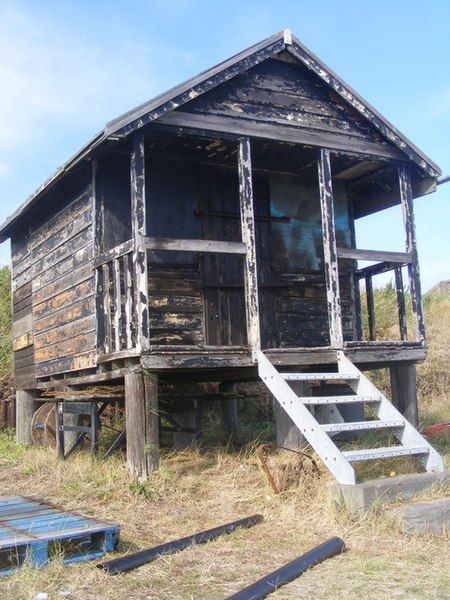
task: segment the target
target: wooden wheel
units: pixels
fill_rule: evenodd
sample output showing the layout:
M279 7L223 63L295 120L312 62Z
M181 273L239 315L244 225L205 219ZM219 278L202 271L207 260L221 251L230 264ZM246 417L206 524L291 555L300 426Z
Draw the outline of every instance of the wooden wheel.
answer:
M39 446L56 446L56 440L55 409L55 402L46 402L34 413L31 426L31 432L33 443Z

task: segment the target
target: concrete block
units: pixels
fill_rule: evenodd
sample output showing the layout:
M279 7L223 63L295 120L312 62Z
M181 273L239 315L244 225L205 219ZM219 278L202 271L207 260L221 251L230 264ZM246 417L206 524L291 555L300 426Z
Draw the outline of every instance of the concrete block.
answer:
M436 534L441 534L445 531L450 530L450 498L434 501L415 503L397 508L389 509L389 513L398 521L404 533L424 535L429 533Z
M387 479L372 480L352 486L348 485L333 484L332 491L332 497L339 505L344 506L362 516L366 513L373 504L386 504L411 499L423 492L430 489L441 489L444 493L446 489L450 492L450 471L442 473L425 473L399 476Z

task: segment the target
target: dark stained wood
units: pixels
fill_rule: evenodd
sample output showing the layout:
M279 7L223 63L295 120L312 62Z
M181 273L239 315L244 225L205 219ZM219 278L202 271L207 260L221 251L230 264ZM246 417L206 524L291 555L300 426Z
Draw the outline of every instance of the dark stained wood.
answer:
M412 258L409 253L393 252L389 252L374 250L370 250L351 248L337 248L337 254L338 258L361 260L377 260L392 263L399 263L403 264L412 262Z
M245 275L244 279L245 289L245 299L247 322L247 336L249 345L255 354L261 347L261 343L257 268L256 246L254 212L252 170L250 140L246 138L239 142L238 161L239 186L241 221L242 239L247 248L245 260Z
M411 304L412 308L414 333L418 341L425 341L425 329L422 304L420 275L415 228L410 174L408 169L405 165L399 166L399 185L405 231L406 233L406 250L411 256L411 261L408 268L410 283Z
M325 149L321 149L318 162L319 182L320 202L322 218L325 278L327 293L328 314L330 333L330 342L332 346L338 347L342 347L343 343L342 321L341 310L341 303L338 274L337 253L336 236L334 214L334 205L331 168L329 151Z
M237 136L245 136L320 147L326 146L332 150L347 151L362 156L402 160L402 153L396 148L383 146L358 138L352 139L345 136L340 136L327 132L315 130L307 130L286 125L275 124L259 121L255 119L243 119L234 116L212 115L199 115L192 113L174 111L161 118L158 122L180 128L198 128L219 134L229 132Z
M400 339L404 341L407 340L407 322L406 315L405 298L405 294L403 282L402 272L401 268L397 267L394 272L395 274L395 282L397 301L399 319L399 323Z
M394 405L406 418L414 427L418 427L418 408L416 382L416 368L414 364L394 364L389 367L390 373L390 378L392 393L392 401Z
M19 444L28 445L33 443L31 432L31 424L34 413L38 407L38 403L36 401L36 392L19 389L16 392L16 442Z
M133 134L133 147L131 155L130 173L131 177L131 193L132 233L134 242L133 269L136 293L136 301L134 305L133 320L137 330L136 347L144 351L148 349L150 344L149 336L148 291L147 257L146 250L142 243L141 238L146 235L146 207L145 184L145 159L144 136L142 131Z
M144 482L158 465L159 455L158 418L157 399L158 391L157 376L153 374L147 376L145 381L141 370L130 370L125 375L125 397L127 444L127 465L132 476L139 482Z
M376 331L375 312L373 290L372 277L366 275L365 281L366 291L367 309L368 317L369 339L371 341L376 341Z

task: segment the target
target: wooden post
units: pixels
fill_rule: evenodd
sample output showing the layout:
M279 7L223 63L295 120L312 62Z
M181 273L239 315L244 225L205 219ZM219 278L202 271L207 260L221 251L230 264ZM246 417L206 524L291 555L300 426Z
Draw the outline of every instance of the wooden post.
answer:
M392 403L405 417L414 427L418 427L418 408L416 382L416 366L413 364L395 364L389 367L390 371L390 376L392 395Z
M296 425L289 416L285 410L273 396L273 407L276 426L277 446L292 449L299 449L306 441L304 437ZM291 382L291 385L298 396L306 396L310 395L310 388L308 384L304 382Z
M401 267L395 267L395 274L396 292L398 311L399 321L399 325L400 337L402 341L407 341L407 322L406 317L405 298L403 280Z
M142 482L159 466L159 422L157 405L158 389L157 375L153 374L145 378L140 370L129 370L125 376L126 439L127 443L127 463L130 473L137 481Z
M174 431L173 436L173 447L176 449L184 449L190 446L194 446L198 443L197 434L199 430L198 423L196 402L191 400L184 400L182 399L176 402L176 403L173 415L176 422L181 428L192 430L190 431Z
M329 321L330 341L331 346L339 348L343 347L343 339L340 296L337 255L337 249L335 229L333 192L332 183L332 177L330 159L330 151L322 148L320 152L318 163L319 187L322 222L324 257L325 280L327 293L328 317Z
M220 402L220 409L221 431L223 439L226 442L231 441L232 442L236 440L237 436L238 423L237 402L236 398L225 397ZM222 382L220 385L220 392L228 395L236 393L236 385L231 382Z
M35 399L36 398L36 394L35 390L16 390L16 442L19 444L28 445L33 443L31 432L31 425L33 416L38 407L38 404Z
M148 289L147 258L145 245L142 238L146 235L146 213L145 190L145 159L144 136L142 131L137 131L133 137L133 148L131 154L130 169L131 189L132 232L134 243L133 259L135 286L135 294L134 319L137 329L137 348L144 351L149 349Z
M423 342L425 339L425 330L422 303L421 292L420 274L414 221L413 202L410 174L406 165L401 165L398 170L400 197L402 206L404 223L406 238L406 252L411 255L411 262L408 266L414 332L416 340Z
M245 295L248 345L252 348L253 359L256 360L256 353L261 347L257 271L255 229L251 156L250 139L244 138L239 141L238 156L238 167L240 202L242 240L246 245L247 250L245 258Z
M368 318L369 340L372 341L376 341L376 330L375 311L372 279L371 275L366 275L365 280L366 297Z

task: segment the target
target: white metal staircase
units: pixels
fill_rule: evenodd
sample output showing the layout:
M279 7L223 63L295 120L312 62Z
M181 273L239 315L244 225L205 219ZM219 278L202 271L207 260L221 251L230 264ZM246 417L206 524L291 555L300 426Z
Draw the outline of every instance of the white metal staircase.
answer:
M355 471L351 464L353 462L405 456L417 456L421 461L428 472L444 472L443 459L423 437L401 414L392 404L346 356L342 351L337 351L337 372L315 373L291 373L279 372L262 352L258 352L258 368L259 376L339 483L352 485L356 483ZM382 429L389 430L395 434L397 445L364 449L341 451L331 438L336 434L344 432L351 433ZM289 383L293 381L301 381L316 384L338 384L346 385L347 392L342 395L325 395L298 396ZM375 419L353 422L345 422L339 411L339 406L357 404L370 406ZM328 422L319 422L312 411L312 407L325 407L330 410L321 413L328 415Z

